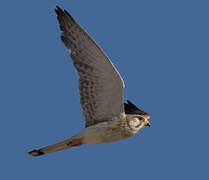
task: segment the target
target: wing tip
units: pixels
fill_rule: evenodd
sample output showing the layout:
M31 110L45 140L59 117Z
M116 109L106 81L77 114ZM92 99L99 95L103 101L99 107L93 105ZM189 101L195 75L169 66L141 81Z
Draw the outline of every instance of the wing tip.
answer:
M151 118L150 117L150 114L142 110L132 103L131 101L127 100L127 103L124 103L125 112L128 114L138 114L142 116L147 119Z
M57 15L58 15L64 11L62 10L57 4L55 9L54 9Z
M57 4L55 9L54 9L58 17L59 16L68 17L70 20L71 21L74 23L76 23L76 21L74 19L66 9L64 9L60 8Z

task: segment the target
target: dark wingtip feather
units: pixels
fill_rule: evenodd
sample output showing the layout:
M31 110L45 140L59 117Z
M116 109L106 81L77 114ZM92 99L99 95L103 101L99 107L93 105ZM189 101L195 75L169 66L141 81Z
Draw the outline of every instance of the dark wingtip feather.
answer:
M57 4L55 10L56 11L62 11L62 10Z
M55 9L54 9L57 15L62 12L62 9L57 5Z
M145 112L140 109L130 101L128 100L127 99L127 103L124 103L124 107L126 115L127 114L139 114L140 115L149 117L149 114Z
M129 105L133 108L137 110L140 110L137 106L132 103L131 101L127 100L128 104Z

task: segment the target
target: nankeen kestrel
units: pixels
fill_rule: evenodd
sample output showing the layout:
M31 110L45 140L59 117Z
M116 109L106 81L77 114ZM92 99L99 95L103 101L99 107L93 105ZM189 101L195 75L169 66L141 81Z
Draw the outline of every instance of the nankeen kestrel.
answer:
M96 43L81 27L66 10L63 10L57 6L55 10L60 26L61 32L62 30L61 39L70 52L71 58L79 76L79 83L80 101L85 119L85 129L73 137L59 143L36 150L31 151L28 153L32 156L38 156L85 144L99 144L112 142L125 139L134 135L146 126L150 126L148 119L150 118L149 114L141 110L129 101L127 103L123 103L124 82L119 73L110 60Z

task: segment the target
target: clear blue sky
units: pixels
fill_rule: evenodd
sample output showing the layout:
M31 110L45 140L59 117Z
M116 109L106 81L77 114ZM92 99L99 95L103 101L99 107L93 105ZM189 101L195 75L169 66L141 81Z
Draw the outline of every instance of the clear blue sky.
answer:
M209 155L209 135L208 131L209 121L208 115L209 107L209 18L208 1L179 0L171 1L167 0L119 1L106 0L102 1L61 0L29 1L24 0L18 1L2 0L0 10L0 117L1 157L0 164L1 168L0 179L16 179L27 180L48 179L52 180L83 179L136 179L147 180L158 179L162 180L179 179L201 180L209 179L208 171ZM126 84L125 98L132 101L144 110L151 114L151 128L146 128L132 138L118 142L100 145L87 145L40 157L29 157L27 151L58 142L74 135L85 127L79 101L77 77L66 49L60 40L60 32L54 9L56 5L66 8L97 42L111 59L121 74Z

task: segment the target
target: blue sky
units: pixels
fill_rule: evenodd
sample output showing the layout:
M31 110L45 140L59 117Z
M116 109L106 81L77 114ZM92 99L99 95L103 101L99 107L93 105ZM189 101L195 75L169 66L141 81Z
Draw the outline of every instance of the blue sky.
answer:
M52 180L63 179L141 179L145 180L158 179L208 179L208 165L209 155L208 134L209 80L209 46L208 1L179 0L173 1L164 0L122 1L83 1L79 0L19 1L3 0L1 4L0 19L1 25L0 32L0 106L1 168L0 179L48 179ZM118 69L124 80L126 85L124 96L151 114L151 128L146 128L132 138L118 142L100 145L87 145L40 157L29 157L27 151L61 141L74 135L85 127L79 101L77 77L66 49L60 40L60 32L54 11L56 4L68 10L72 15L96 41L109 57Z

